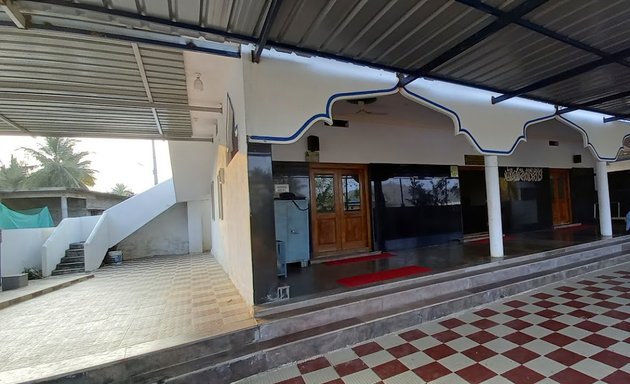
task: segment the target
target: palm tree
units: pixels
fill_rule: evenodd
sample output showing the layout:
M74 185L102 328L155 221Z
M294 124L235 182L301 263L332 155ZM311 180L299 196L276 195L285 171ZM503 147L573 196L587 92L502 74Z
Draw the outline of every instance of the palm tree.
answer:
M134 195L132 191L129 187L122 183L117 183L112 189L110 193L123 196L130 197Z
M0 165L0 190L16 190L25 187L30 171L33 167L28 165L23 162L19 161L12 155L11 156L9 166Z
M27 154L31 156L39 163L36 168L29 178L29 185L35 187L56 187L77 188L87 190L89 186L94 186L95 180L94 176L97 171L90 168L91 161L83 159L90 153L86 152L75 152L76 140L67 138L51 137L46 137L44 144L38 145L38 149L26 148L22 148Z

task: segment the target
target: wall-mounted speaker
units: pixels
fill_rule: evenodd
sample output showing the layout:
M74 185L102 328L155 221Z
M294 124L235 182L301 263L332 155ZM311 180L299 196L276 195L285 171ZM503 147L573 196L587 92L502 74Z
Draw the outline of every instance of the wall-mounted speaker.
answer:
M320 150L319 138L320 137L311 135L307 137L307 147L308 151L312 152L316 152Z
M573 162L574 164L578 164L582 163L582 156L580 155L574 155L573 158Z

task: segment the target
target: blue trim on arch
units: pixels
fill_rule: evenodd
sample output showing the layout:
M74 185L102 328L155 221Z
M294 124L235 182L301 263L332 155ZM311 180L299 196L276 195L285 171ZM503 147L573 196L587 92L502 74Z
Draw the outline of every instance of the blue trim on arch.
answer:
M292 141L299 137L302 133L305 130L318 120L324 118L332 119L331 111L332 105L337 99L344 97L385 94L395 91L398 88L397 85L387 89L363 91L339 93L333 95L328 98L325 112L317 114L308 119L295 133L288 137L274 136L250 136L250 140L259 140L281 142L285 142Z
M617 156L611 158L609 157L604 157L600 156L598 152L594 146L591 142L587 132L580 126L562 115L558 115L557 118L564 121L571 126L581 131L585 136L587 140L587 145L593 152L598 159L602 161L616 161ZM630 136L630 135L625 135L623 140L622 139L622 144L617 152L619 154L619 150L623 148L623 141L626 138Z
M506 151L485 149L481 147L481 146L471 132L465 128L462 127L461 120L458 114L453 110L449 108L422 96L404 87L403 88L406 92L414 97L419 99L438 108L446 111L451 114L456 118L458 127L458 133L461 132L465 133L472 141L477 148L481 153L507 155L511 154L521 140L526 140L526 130L528 126L535 123L553 118L555 114L545 116L527 121L523 126L522 133L516 140L510 149Z

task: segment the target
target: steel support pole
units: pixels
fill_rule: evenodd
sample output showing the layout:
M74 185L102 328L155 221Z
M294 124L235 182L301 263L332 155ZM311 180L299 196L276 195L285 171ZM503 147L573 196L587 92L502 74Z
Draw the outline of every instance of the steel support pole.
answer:
M491 257L504 257L503 240L501 209L501 204L499 184L498 161L497 156L485 156L485 176L487 201L489 234L490 246L490 253Z

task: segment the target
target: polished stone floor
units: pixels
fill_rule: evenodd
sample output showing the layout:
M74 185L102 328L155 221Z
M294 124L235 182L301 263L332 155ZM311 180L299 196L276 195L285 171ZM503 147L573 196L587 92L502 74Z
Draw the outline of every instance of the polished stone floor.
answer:
M301 362L289 365L242 380L239 384L421 384L425 383L460 384L591 384L595 383L618 384L630 384L630 262L612 268L551 285L497 302L374 339Z
M71 286L0 310L0 383L19 382L78 369L250 326L255 324L248 307L218 263L209 255L182 255L178 256L164 256L128 261L119 266L106 266L94 272L94 278Z
M390 252L396 256L384 259L338 265L329 265L325 263L314 263L302 269L298 263L289 265L287 278L280 278L279 283L283 285L289 285L291 297L297 300L340 292L350 289L342 286L336 281L342 278L414 265L431 268L431 273L447 271L473 265L487 263L491 261L489 250L489 241L483 240L469 243L454 242L447 244L414 249ZM505 258L516 257L593 241L600 239L597 226L592 225L563 228L554 230L545 230L509 235L504 236ZM617 223L614 227L616 235L625 234L625 228L622 223Z

